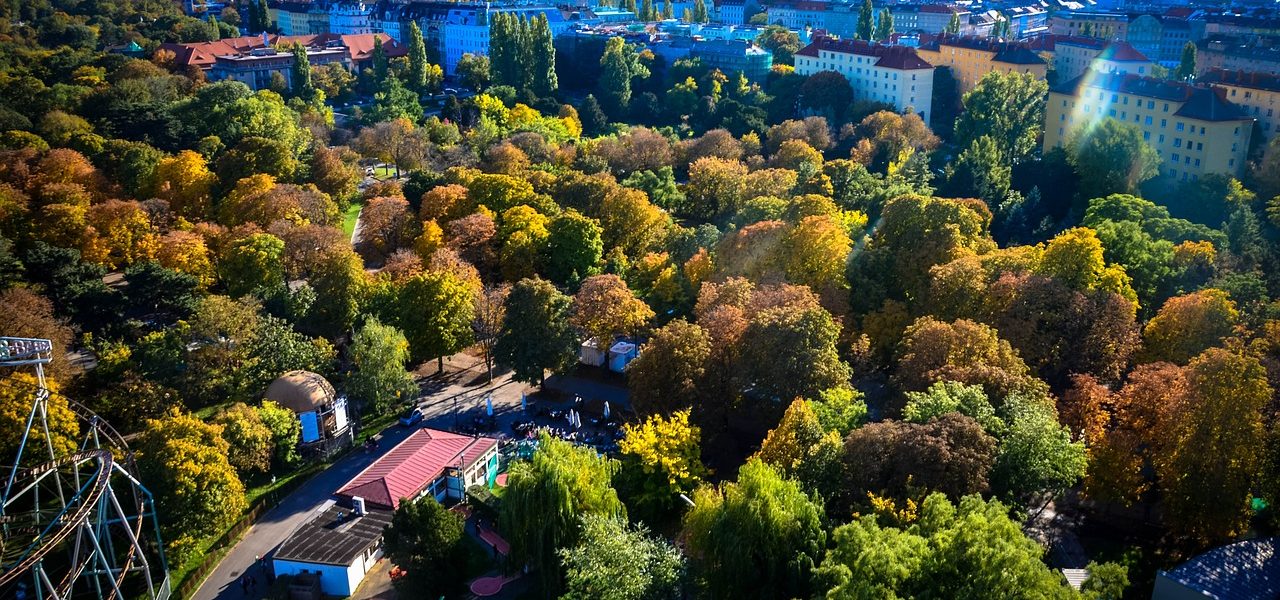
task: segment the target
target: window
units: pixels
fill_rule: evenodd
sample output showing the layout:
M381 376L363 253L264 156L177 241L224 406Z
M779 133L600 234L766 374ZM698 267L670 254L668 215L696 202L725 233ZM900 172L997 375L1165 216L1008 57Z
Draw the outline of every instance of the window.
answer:
M1197 143L1196 151L1202 151L1203 149L1203 143Z
M1200 167L1201 161L1201 159L1197 158L1195 159L1194 160L1194 164L1196 167Z
M1145 119L1145 125L1149 125L1148 126L1152 125L1152 117L1148 116Z
M1169 112L1169 105L1168 103L1164 103L1163 106L1163 112Z
M1182 139L1180 138L1175 138L1174 141L1173 146L1176 148L1181 148L1182 146Z
M1178 163L1180 159L1180 155L1176 153L1171 154L1171 159L1174 164Z
M1143 139L1147 141L1151 140L1150 139L1150 132L1144 131L1143 134Z
M1235 160L1236 159L1233 158L1229 159L1229 165L1230 167L1234 167L1235 161Z
M1184 131L1184 123L1182 122L1177 122L1176 125L1176 131L1180 131L1178 132Z
M1154 101L1149 100L1147 103L1147 108L1150 109L1154 110L1155 106L1155 105Z
M1160 134L1158 137L1158 143L1163 144L1165 140L1165 138L1164 134Z
M1165 128L1167 125L1167 121L1166 119L1162 119L1160 125L1161 128Z

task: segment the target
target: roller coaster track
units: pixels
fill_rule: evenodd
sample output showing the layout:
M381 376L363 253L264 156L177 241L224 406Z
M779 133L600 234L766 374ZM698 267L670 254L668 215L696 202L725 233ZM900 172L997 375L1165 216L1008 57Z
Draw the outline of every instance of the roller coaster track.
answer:
M76 451L60 456L48 427L48 403L51 396L44 382L42 365L50 361L53 349L47 340L0 338L0 367L36 366L37 383L29 390L33 399L25 433L0 497L0 596L58 600L93 597L101 600L166 599L170 591L157 527L152 541L147 524L155 525L156 517L150 495L134 475L133 457L123 436L100 417L76 401L61 397L80 423L83 434ZM35 456L24 457L24 452L48 450L49 460L36 465L26 466Z

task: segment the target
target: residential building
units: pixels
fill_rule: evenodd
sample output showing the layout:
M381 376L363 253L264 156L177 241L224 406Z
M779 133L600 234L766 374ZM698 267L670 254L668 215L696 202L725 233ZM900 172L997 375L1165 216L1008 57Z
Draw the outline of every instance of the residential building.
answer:
M1045 60L1023 42L1004 42L991 38L982 38L970 36L940 36L934 40L921 46L918 51L920 57L934 66L946 66L950 68L962 95L972 90L988 72L1014 73L1030 73L1041 79L1045 79L1048 66Z
M970 12L962 7L944 4L896 4L889 7L893 17L895 30L903 32L920 32L934 34L942 34L951 21L953 16L957 16L962 24L969 20Z
M499 467L497 439L464 435L426 428L417 430L366 468L336 492L336 501L325 504L313 519L293 532L273 553L273 565L276 576L304 574L319 578L320 589L325 595L347 597L353 592L383 553L383 532L390 523L393 512L404 501L412 501L429 495L442 502L462 500L467 488L474 485L492 485Z
M1006 8L1000 11L1002 16L1009 20L1010 26L1009 38L1017 40L1022 40L1046 33L1048 29L1048 12L1040 6L1032 4L1025 6L1017 6Z
M442 45L439 53L444 71L447 75L452 75L463 54L488 55L490 34L487 15L501 12L513 14L530 20L540 14L546 17L553 37L569 29L573 24L556 8L545 6L505 6L488 8L484 5L457 4L455 8L450 8L443 24L441 35Z
M1273 37L1280 36L1280 19L1274 17L1273 13L1262 13L1266 16L1254 15L1238 15L1234 14L1226 15L1204 15L1195 21L1203 24L1204 29L1201 37L1232 36L1241 38L1247 41L1253 42L1265 37Z
M1121 13L1098 12L1088 11L1060 11L1053 14L1048 20L1049 32L1058 35L1094 37L1105 39L1127 39L1128 15Z
M1107 46L1107 42L1098 38L1078 36L1054 36L1052 43L1053 65L1057 80L1061 82L1069 81L1083 74L1088 70L1097 56Z
M1265 73L1280 73L1280 44L1260 43L1251 43L1241 38L1222 36L1204 39L1197 42L1197 56L1196 65L1198 74L1217 68L1221 69Z
M720 70L727 75L741 72L751 82L763 82L771 70L773 58L772 53L750 42L735 40L695 40L690 51L690 56L700 59L704 65Z
M770 5L767 12L768 22L772 24L779 24L793 30L801 30L807 28L825 28L828 9L828 3L814 0L781 0Z
M375 4L356 1L336 2L329 5L329 31L336 34L359 34L374 33L375 31L372 15Z
M1280 75L1273 73L1262 73L1213 69L1196 78L1199 83L1206 83L1225 92L1226 99L1241 107L1245 113L1256 120L1263 137L1270 139L1280 128Z
M1270 537L1244 540L1216 548L1199 555L1169 571L1158 571L1151 600L1196 600L1206 598L1248 598L1255 599L1280 597L1280 538Z
M718 0L715 2L716 20L720 23L731 25L744 25L750 15L745 14L747 4L745 0Z
M844 76L853 88L855 101L887 102L900 112L915 111L927 123L931 112L934 67L918 55L916 49L903 46L892 46L857 40L844 40L827 37L818 37L795 55L796 74L809 75L823 71L834 71Z
M182 67L197 67L208 72L212 69L220 56L247 56L258 50L273 48L286 48L300 43L309 49L309 57L312 49L341 49L345 55L339 61L349 69L355 71L365 68L371 61L375 38L381 39L386 56L393 58L406 55L408 50L385 34L339 35L331 34L285 36L264 34L260 36L250 36L213 41L180 44L176 43L161 44L160 48L173 52L175 65Z
M1086 131L1108 117L1133 125L1141 130L1144 140L1158 152L1161 158L1161 175L1183 181L1214 173L1239 176L1245 163L1253 121L1241 108L1225 99L1222 92L1205 85L1194 85L1132 74L1097 73L1079 77L1050 89L1046 109L1044 144L1046 150L1068 143L1077 132Z
M1093 59L1091 68L1096 71L1104 73L1132 73L1140 75L1152 75L1154 64L1144 55L1127 42L1119 41L1112 41Z

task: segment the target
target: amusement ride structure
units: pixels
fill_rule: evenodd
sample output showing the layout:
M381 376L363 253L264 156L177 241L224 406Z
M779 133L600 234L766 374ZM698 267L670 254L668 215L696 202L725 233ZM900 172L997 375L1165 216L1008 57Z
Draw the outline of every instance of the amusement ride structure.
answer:
M47 600L97 599L102 600L165 600L171 595L153 497L137 478L133 455L122 436L105 421L75 401L59 396L51 409L52 391L47 387L44 369L56 350L50 340L0 337L0 371L33 368L35 385L9 391L13 396L30 398L30 406L12 464L5 466L0 494L0 598ZM74 415L75 427L71 426L62 401ZM68 439L68 431L79 430L74 438Z

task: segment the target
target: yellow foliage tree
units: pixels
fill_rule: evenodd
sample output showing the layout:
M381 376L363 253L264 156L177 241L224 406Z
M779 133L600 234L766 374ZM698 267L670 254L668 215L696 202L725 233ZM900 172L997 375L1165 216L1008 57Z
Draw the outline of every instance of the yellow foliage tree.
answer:
M155 169L153 189L156 196L169 202L171 208L176 214L191 218L202 218L208 216L212 189L218 179L209 169L203 156L190 150L184 150L175 155L162 159Z

